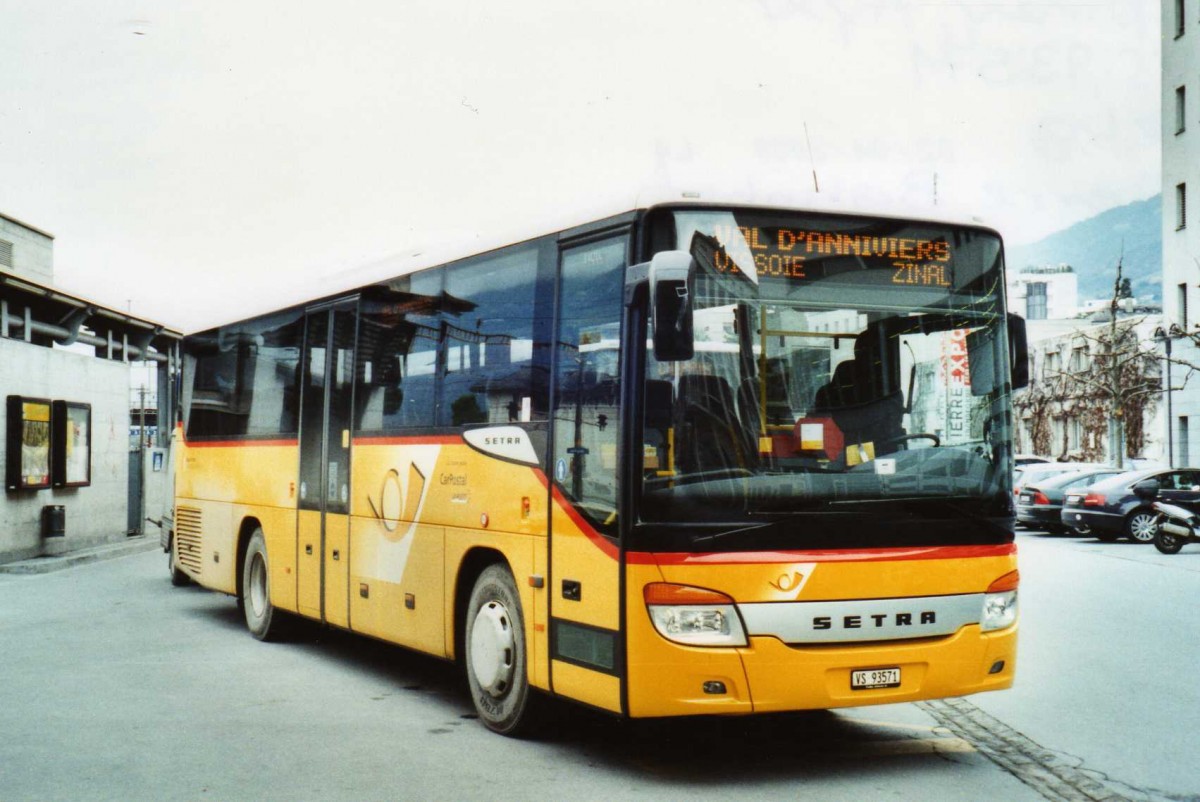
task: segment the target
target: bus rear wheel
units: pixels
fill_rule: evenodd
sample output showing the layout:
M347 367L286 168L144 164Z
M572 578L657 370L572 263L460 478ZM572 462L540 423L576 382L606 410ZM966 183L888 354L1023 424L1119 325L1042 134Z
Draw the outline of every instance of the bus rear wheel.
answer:
M466 674L473 703L481 721L492 731L511 736L527 734L533 729L540 701L528 684L524 622L519 596L511 573L505 565L493 564L480 573L471 594L466 616L465 649Z
M276 610L271 602L269 588L268 557L263 533L260 526L252 533L244 556L240 600L248 630L255 638L262 641L274 640L280 636L283 626L283 614Z

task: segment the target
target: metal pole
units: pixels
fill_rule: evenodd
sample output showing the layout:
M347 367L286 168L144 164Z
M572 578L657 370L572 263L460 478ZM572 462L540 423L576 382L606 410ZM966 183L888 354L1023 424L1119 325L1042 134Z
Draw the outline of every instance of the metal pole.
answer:
M1171 469L1175 467L1173 447L1173 435L1175 425L1172 408L1172 387L1171 364L1172 345L1169 333L1165 340L1167 393L1167 406L1168 464Z
M146 417L145 412L147 387L143 384L140 388L139 419L139 450L140 472L139 515L138 519L137 534L141 535L145 532L144 525L146 517L146 496L147 480L145 468L146 444Z

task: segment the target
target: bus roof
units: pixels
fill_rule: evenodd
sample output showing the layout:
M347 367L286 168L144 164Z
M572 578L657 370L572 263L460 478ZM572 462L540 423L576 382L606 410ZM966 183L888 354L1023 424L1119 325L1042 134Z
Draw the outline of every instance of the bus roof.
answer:
M284 293L231 319L217 321L199 331L354 292L369 286L435 266L487 253L497 249L600 222L619 219L626 216L631 220L640 212L659 207L684 208L757 208L925 221L940 224L987 228L981 218L942 207L912 202L871 206L849 203L833 194L804 193L801 204L795 191L788 197L771 193L755 192L751 198L729 191L713 197L697 191L657 188L640 192L623 202L618 198L600 199L591 204L573 207L569 213L560 211L548 215L538 214L534 223L505 227L471 237L459 237L426 247L414 247L359 265L330 272L307 280L291 292Z

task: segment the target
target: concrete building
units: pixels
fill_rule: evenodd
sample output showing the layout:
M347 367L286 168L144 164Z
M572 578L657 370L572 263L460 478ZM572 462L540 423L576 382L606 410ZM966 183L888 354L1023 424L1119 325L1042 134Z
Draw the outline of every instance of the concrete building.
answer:
M53 281L53 236L7 216L0 217L0 449L4 455L5 487L0 503L0 563L109 543L143 531L147 483L142 476L157 474L157 481L148 483L154 499L162 497L169 480L164 440L130 453L130 373L133 360L155 363L162 378L172 374L178 362L179 331L82 299L56 287ZM160 387L174 387L170 380L160 380Z
M1074 269L1068 263L1051 266L1031 266L1009 274L1007 283L1011 309L1031 321L1062 319L1073 317L1077 311L1078 279Z
M1108 310L1067 319L1041 321L1029 326L1030 386L1014 396L1017 450L1065 461L1116 463L1109 425L1108 404L1097 395L1102 378L1094 368L1094 359L1103 353L1110 331ZM1141 410L1140 419L1125 424L1141 432L1141 446L1132 457L1125 453L1121 461L1126 467L1167 465L1166 449L1162 437L1166 410L1156 395L1143 405L1142 399L1131 400L1132 410ZM1118 326L1133 328L1133 343L1150 343L1154 331L1161 326L1161 315L1156 308L1142 307L1119 312ZM1137 361L1151 379L1159 378L1159 367L1153 359L1149 364L1130 358L1130 370ZM1127 434L1136 442L1139 434L1129 430Z
M53 282L53 236L47 233L0 213L0 270L9 270L28 276L34 280L49 284Z
M1194 339L1200 332L1200 232L1200 216L1196 216L1196 202L1200 197L1200 0L1162 0L1162 258L1162 278L1164 319L1158 340L1165 356L1169 346L1172 358L1200 365L1200 351ZM1191 371L1178 362L1171 366L1173 388L1167 392L1162 405L1170 410L1164 429L1170 459L1175 466L1200 465L1200 429L1200 377L1192 375L1184 385L1183 380Z

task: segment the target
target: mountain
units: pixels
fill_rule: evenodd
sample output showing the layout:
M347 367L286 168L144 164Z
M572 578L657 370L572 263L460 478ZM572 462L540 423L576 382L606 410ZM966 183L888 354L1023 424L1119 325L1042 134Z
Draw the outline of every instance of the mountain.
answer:
M1056 265L1062 263L1071 265L1078 276L1079 301L1111 298L1116 263L1124 245L1123 276L1131 279L1134 295L1141 301L1161 301L1161 194L1150 198L1111 209L1031 244L1006 246L1006 259L1010 273L1032 266Z

